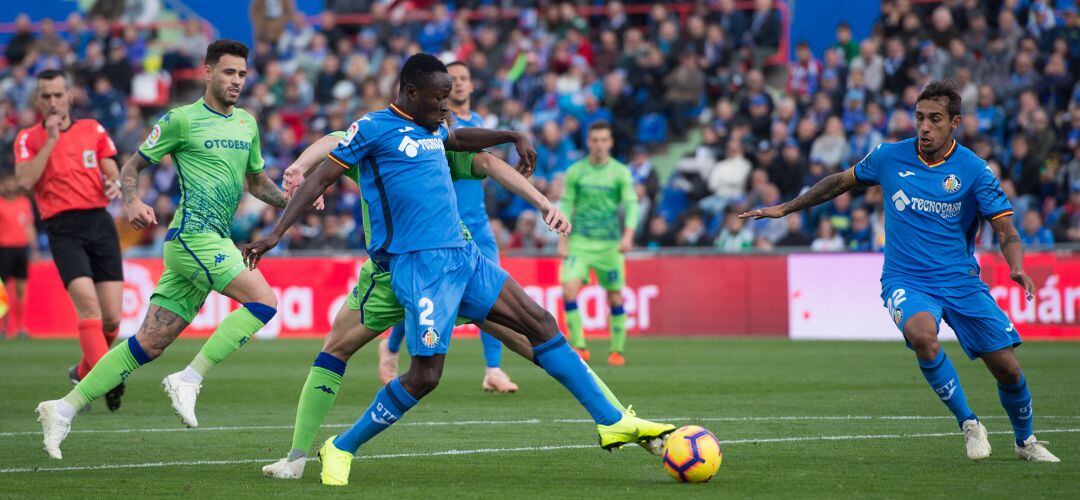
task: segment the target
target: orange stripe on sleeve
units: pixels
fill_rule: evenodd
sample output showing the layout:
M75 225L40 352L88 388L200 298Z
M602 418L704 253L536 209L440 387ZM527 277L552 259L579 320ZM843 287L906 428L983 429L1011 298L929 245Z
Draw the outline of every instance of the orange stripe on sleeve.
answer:
M1010 210L1003 212L993 216L988 220L996 220L1000 218L1013 215L1015 213L1011 210Z
M349 165L333 156L331 153L328 157L328 158L336 163L343 168L347 169L351 168L350 165Z

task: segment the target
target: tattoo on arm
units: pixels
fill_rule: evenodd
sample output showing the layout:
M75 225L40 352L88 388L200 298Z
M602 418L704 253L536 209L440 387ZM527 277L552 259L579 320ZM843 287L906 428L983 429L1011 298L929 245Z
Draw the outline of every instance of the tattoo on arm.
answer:
M124 203L130 203L137 199L138 183L139 172L151 165L147 159L136 153L131 156L124 164L120 173L122 194Z
M265 172L261 172L256 174L249 174L248 178L249 184L248 189L252 195L270 205L280 208L284 208L287 204L284 194L273 181L269 179Z
M815 184L804 193L793 200L784 204L785 213L790 213L802 210L830 200L855 187L856 183L853 175L849 172L844 171L830 175Z

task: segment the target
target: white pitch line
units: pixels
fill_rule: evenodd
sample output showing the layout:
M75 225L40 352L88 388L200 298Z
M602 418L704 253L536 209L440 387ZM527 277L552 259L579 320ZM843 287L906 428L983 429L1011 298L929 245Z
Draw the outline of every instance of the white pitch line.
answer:
M275 462L275 458L228 460L157 462L130 464L106 464L91 466L47 467L29 467L0 469L0 474L39 472L58 472L148 468L211 465L231 465L266 462ZM440 451L370 455L357 457L356 460L370 460L427 457L458 456L462 455L549 451L596 448L595 444L577 444L575 445L558 445L505 448L486 448L461 450L455 449ZM724 444L771 443L821 441L839 441L914 438L932 438L962 435L958 432L942 433L892 434L846 435L822 436L800 436L765 438L753 438L719 441ZM1080 428L1039 430L1039 434L1070 433L1080 432ZM1012 434L1011 430L987 433L997 435Z
M662 422L760 422L783 421L845 421L856 420L865 421L884 420L919 421L942 420L954 420L953 416L918 416L914 415L884 416L850 415L846 416L769 416L747 417L676 417L654 418L650 420ZM274 430L293 429L293 425L267 425L263 426L226 426L200 427L192 429L181 427L158 428L104 429L90 429L72 430L69 434L89 434L190 432L264 430ZM560 424L573 424L592 423L592 419L555 419L549 420L531 419L519 420L477 420L402 422L396 423L394 427L409 426L464 426L497 425ZM42 431L20 431L0 432L0 437L8 437L34 435L40 435ZM1035 415L1038 420L1080 420L1080 416L1047 416ZM343 428L350 427L354 424L323 424L322 428ZM983 416L979 419L1004 419L1008 417L999 415Z

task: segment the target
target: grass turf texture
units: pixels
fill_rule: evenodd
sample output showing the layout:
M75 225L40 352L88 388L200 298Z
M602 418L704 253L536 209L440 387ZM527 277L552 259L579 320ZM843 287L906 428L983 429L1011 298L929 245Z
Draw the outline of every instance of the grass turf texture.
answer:
M994 456L978 464L967 460L956 423L926 385L910 352L898 343L802 342L748 339L633 339L629 345L627 366L615 369L598 360L594 367L620 397L647 418L669 418L678 425L696 423L713 431L724 444L724 462L716 478L703 485L677 484L668 477L657 458L634 446L609 454L595 446L595 429L571 396L533 365L504 352L504 367L522 387L517 395L487 395L480 390L483 367L478 340L461 338L454 343L440 387L396 425L360 449L367 458L354 463L349 487L333 488L318 484L319 463L310 463L300 482L261 478L260 467L288 453L298 390L321 343L313 340L281 340L251 344L209 373L198 403L199 430L182 429L158 383L164 375L182 368L202 343L184 339L128 379L123 409L112 415L99 400L90 412L75 419L60 462L46 457L32 408L41 400L61 397L69 388L65 369L79 356L75 341L6 341L0 345L0 395L0 497L130 497L191 495L201 497L305 496L315 494L361 494L369 497L592 498L631 495L643 497L940 497L1069 497L1080 483L1080 364L1080 343L1030 343L1018 350L1034 395L1035 431L1064 462L1060 464L1021 463L1013 454L1011 428L999 404L994 382L980 362L968 362L955 343L944 347L956 363L971 405L990 430ZM351 423L377 390L375 349L371 346L351 361L342 391L316 443ZM110 469L11 472L15 469L114 466ZM128 466L137 463L220 461L224 464ZM600 359L606 344L595 341L590 346ZM925 416L914 420L876 417ZM486 450L454 455L450 450Z

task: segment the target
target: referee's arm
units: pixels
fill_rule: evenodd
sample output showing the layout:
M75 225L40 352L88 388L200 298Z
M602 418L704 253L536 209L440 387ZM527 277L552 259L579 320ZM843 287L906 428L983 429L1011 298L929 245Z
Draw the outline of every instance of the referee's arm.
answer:
M16 179L20 188L27 191L31 191L42 176L46 165L58 141L59 135L59 117L51 116L45 121L45 128L48 134L47 139L33 157L29 159L22 155L30 151L24 149L24 153L20 155L20 148L27 148L26 142L28 138L29 132L24 130L16 140ZM20 163L19 159L25 160Z

